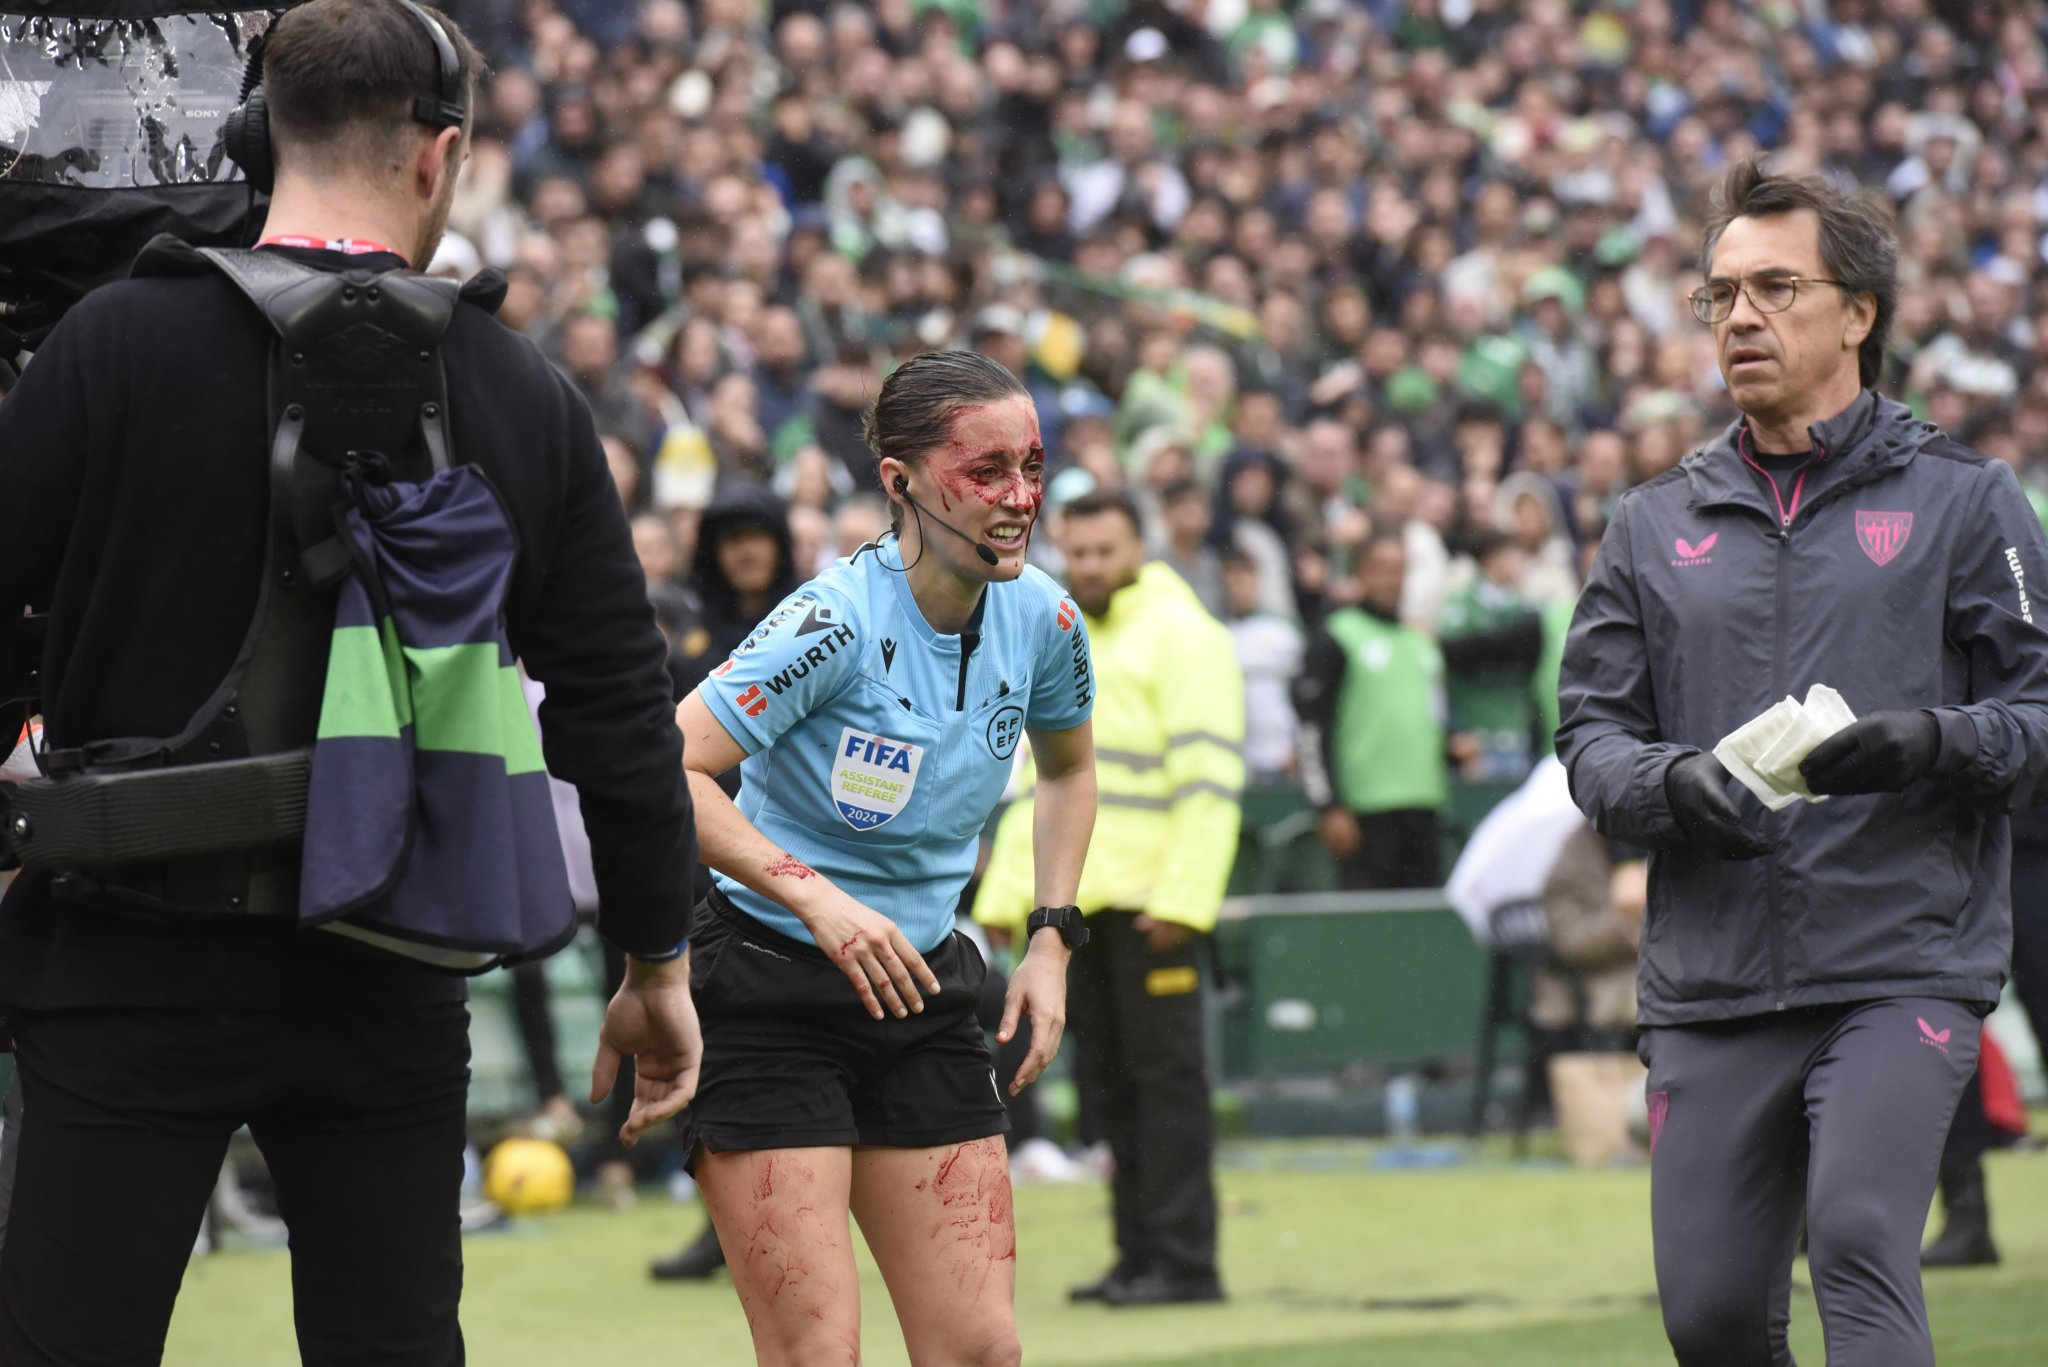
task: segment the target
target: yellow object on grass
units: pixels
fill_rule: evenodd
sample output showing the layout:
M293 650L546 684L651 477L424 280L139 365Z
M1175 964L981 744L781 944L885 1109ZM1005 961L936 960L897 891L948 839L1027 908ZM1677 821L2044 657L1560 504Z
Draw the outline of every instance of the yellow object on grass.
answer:
M568 1205L575 1187L574 1167L564 1149L550 1141L533 1138L508 1138L491 1149L484 1162L484 1188L486 1197L513 1216L532 1215L555 1212Z

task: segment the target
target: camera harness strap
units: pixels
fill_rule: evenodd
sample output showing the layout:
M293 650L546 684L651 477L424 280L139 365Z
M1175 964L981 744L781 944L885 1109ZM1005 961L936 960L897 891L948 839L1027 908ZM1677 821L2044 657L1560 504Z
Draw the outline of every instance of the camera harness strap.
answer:
M257 611L233 669L178 737L97 742L45 755L47 778L16 786L4 833L25 867L52 871L58 892L111 894L131 903L167 910L266 915L288 912L296 903L307 786L339 584L353 566L335 526L343 472L374 456L393 479L423 480L448 467L450 455L445 378L439 348L461 294L454 283L395 272L321 271L274 252L199 248L160 237L138 259L136 275L186 275L219 269L239 288L277 333L269 370L271 533Z

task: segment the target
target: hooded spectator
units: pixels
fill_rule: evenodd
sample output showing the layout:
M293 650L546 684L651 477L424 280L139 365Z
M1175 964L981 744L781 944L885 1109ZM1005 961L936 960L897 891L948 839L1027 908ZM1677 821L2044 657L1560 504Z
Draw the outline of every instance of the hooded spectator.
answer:
M795 589L809 569L794 564L787 510L779 498L763 486L742 480L722 480L700 523L688 588L690 611L679 624L669 667L679 700L740 645L774 605Z

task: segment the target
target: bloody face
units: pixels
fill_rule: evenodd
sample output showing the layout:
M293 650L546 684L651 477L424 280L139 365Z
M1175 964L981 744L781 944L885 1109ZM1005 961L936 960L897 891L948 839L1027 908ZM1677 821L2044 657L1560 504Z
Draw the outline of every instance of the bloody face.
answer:
M912 491L965 536L997 553L999 563L990 569L964 541L930 528L925 539L930 550L973 578L1010 579L1021 573L1029 535L1042 507L1044 452L1036 409L1026 395L960 410L955 416L949 439L909 472Z

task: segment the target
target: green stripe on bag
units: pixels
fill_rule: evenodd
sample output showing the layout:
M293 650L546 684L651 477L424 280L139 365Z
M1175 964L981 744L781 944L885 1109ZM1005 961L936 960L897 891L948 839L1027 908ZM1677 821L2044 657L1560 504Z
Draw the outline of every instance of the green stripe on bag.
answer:
M394 625L387 619L378 627L361 626L337 628L332 634L329 660L317 739L368 738L396 739L412 720L404 659Z
M503 760L508 776L544 771L544 760L516 668L500 665L500 647L495 642L417 649L400 647L394 624L387 618L378 629L351 626L334 631L318 735L321 740L352 738L399 739L404 728L411 725L417 750L491 755Z
M508 774L537 771L544 767L515 669L500 665L500 647L494 641L433 648L407 649L404 654L411 668L415 745L419 750L493 755L505 760Z

